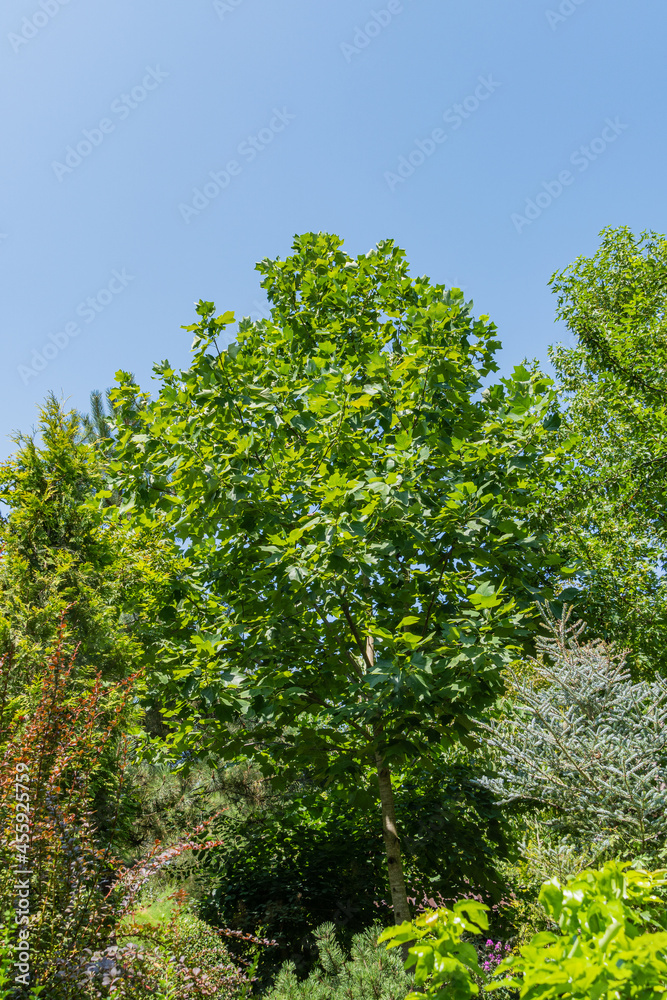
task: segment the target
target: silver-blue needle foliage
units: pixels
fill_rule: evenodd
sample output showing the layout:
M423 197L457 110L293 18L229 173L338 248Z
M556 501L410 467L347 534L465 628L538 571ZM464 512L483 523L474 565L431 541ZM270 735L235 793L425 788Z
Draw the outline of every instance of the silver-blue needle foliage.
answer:
M554 830L586 840L592 848L608 846L651 854L661 853L667 829L667 684L663 678L633 683L622 654L603 641L579 642L585 626L581 623L570 624L571 612L566 612L559 621L544 613L549 634L539 640L538 658L516 671L510 671L510 691L502 716L485 728L497 763L495 775L484 782L502 802L537 807Z

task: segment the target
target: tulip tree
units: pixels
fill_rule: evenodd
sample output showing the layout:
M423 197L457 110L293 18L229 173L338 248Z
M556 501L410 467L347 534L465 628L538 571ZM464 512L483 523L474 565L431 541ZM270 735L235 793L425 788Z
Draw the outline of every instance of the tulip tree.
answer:
M115 469L125 508L143 523L159 521L182 545L189 567L176 584L171 615L190 616L191 648L165 654L161 679L170 698L174 751L182 761L194 752L228 760L251 756L268 770L373 788L380 799L392 901L398 922L409 918L390 771L401 760L423 758L443 742L467 738L476 718L501 692L501 670L531 631L534 598L550 593L545 587L557 559L546 554L529 521L531 484L548 475L557 454L548 450L555 425L549 379L521 367L498 385L482 390L482 380L494 370L495 328L485 316L474 320L461 292L409 277L403 253L390 240L354 260L345 254L337 237L310 233L296 240L292 257L258 264L272 308L272 319L240 323L234 344L218 348L234 314L215 315L213 303L199 302L191 368L178 373L165 362L155 368L162 386L123 430L138 389L123 372L113 394L119 421Z

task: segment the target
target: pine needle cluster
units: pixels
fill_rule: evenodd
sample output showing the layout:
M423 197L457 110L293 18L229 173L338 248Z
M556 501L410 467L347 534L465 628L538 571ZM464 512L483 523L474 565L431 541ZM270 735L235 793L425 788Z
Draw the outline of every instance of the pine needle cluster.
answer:
M404 1000L413 983L411 975L404 971L400 952L390 951L376 942L381 929L377 926L368 929L354 937L351 949L351 958L347 958L336 937L336 929L334 923L324 923L314 932L319 954L319 967L312 971L307 980L299 982L293 962L284 963L272 991L266 994L266 1000Z

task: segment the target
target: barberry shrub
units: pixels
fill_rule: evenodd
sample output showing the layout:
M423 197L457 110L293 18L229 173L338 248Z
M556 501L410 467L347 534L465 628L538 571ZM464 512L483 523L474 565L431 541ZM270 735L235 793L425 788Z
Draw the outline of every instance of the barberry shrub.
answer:
M68 638L63 616L58 643L23 696L2 705L2 761L0 765L0 851L3 860L2 909L13 909L17 862L23 860L20 867L29 870L30 979L48 985L53 997L75 995L65 984L74 969L77 955L113 936L113 911L104 904L104 875L110 867L109 851L96 842L93 803L93 785L113 743L118 743L118 722L129 696L129 683L103 688L100 678L80 685L73 681L73 657L66 653ZM20 811L29 840L24 856L17 853L17 820ZM3 682L11 672L11 657L5 657L0 665ZM17 803L16 775L29 792L20 792L28 800Z
M274 942L251 935L235 933L226 929L214 929L196 916L185 891L181 888L168 897L167 902L176 901L165 916L140 907L133 910L118 926L117 944L91 956L85 970L87 979L93 984L105 984L114 1000L139 1000L152 995L158 1000L204 1000L209 997L224 1000L248 996L258 981L256 973L261 949ZM232 955L229 938L242 947Z
M100 677L85 681L75 675L64 616L60 622L57 647L35 673L35 679L21 699L8 697L9 657L0 662L0 912L15 912L17 864L31 872L28 879L29 986L44 989L50 1000L75 1000L112 996L131 1000L153 994L157 997L165 976L180 987L171 997L195 999L217 995L248 978L238 968L220 960L220 947L211 955L199 953L173 967L172 954L185 941L176 927L171 941L118 942L143 886L183 854L219 845L220 841L200 841L206 825L193 828L188 839L166 847L157 842L148 855L127 868L112 854L119 802L106 830L98 829L94 808L94 790L100 769L115 759L117 798L123 794L127 747L120 727L133 694L133 676L119 683L104 683ZM17 930L4 920L5 941L0 966L17 944ZM17 852L17 824L19 816L29 839L23 856ZM21 786L29 789L17 803L17 776L20 772Z

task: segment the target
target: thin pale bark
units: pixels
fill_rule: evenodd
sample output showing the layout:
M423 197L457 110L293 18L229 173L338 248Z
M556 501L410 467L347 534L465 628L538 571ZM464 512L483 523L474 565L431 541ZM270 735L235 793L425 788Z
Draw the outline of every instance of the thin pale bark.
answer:
M376 753L376 760L382 810L383 831L388 867L388 875L395 920L397 924L412 920L408 902L401 857L400 844L397 832L393 793L389 767L384 763L381 753Z
M412 919L407 898L395 812L395 808L390 769L379 750L375 755L377 769L382 815L383 832L387 861L389 883L395 922L399 924ZM366 659L372 664L374 660L374 650L372 636L366 640ZM381 732L381 728L377 728L376 735Z

